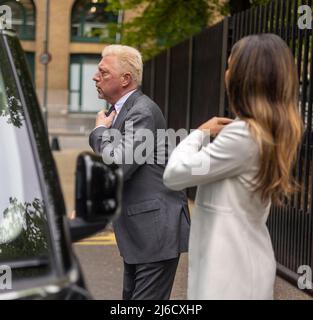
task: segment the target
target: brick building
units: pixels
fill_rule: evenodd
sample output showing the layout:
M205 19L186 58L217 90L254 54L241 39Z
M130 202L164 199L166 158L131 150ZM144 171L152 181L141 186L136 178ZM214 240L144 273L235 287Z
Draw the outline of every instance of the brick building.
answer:
M128 11L117 14L104 11L105 2L100 0L49 0L49 33L48 37L49 49L52 59L48 66L48 93L47 97L48 115L48 128L51 135L57 135L63 139L72 140L80 134L84 137L94 125L95 113L105 106L105 102L98 100L92 77L96 70L104 44L102 42L103 35L109 36L113 43L118 42L118 35L108 35L107 23L119 21L121 24L136 15L136 11ZM43 95L45 80L45 67L40 61L40 57L44 50L44 44L46 29L46 0L0 0L0 5L7 5L11 7L13 16L13 28L17 30L28 61L40 102L43 106Z
M121 21L121 18L127 17L128 13L118 15L104 11L105 4L97 0L50 0L49 11L49 49L52 59L48 66L48 99L49 131L53 132L57 130L79 132L88 131L94 122L94 112L99 111L105 103L97 99L97 93L93 84L92 77L96 70L104 44L100 42L102 36L107 34L106 24L110 22ZM17 31L27 58L39 99L43 103L44 73L45 66L40 62L40 57L44 50L46 15L46 0L0 0L0 5L9 5L12 11L12 20L13 28ZM112 35L112 43L116 41L116 35Z

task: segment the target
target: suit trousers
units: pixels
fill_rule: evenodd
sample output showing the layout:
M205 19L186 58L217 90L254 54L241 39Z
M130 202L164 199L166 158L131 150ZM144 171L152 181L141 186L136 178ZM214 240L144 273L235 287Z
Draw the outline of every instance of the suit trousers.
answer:
M123 293L123 300L169 300L179 260L179 255L177 258L153 263L135 264L127 264L124 260L124 270Z

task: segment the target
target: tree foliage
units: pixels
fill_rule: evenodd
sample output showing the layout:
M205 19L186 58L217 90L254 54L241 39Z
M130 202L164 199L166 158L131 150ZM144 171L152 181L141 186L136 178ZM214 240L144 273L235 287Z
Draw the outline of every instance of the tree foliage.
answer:
M253 6L264 5L270 2L272 0L250 0L250 4Z
M216 15L227 16L231 12L230 1L210 0L109 0L106 10L116 12L120 10L131 10L140 13L132 19L122 24L109 24L110 35L113 32L121 34L121 43L133 46L139 49L142 53L145 59L152 57L167 48L171 47L184 40L198 33L212 23ZM270 0L245 0L249 6L254 6L267 3ZM104 43L111 40L103 38Z
M219 0L122 0L111 0L106 10L111 10L115 11L122 10L137 10L142 13L121 25L116 24L111 25L110 28L115 28L115 32L121 33L121 42L138 48L143 54L144 58L148 58L157 54L161 51L176 44L193 35L199 32L209 24L214 14L218 12L222 14L226 14L226 6L219 4Z

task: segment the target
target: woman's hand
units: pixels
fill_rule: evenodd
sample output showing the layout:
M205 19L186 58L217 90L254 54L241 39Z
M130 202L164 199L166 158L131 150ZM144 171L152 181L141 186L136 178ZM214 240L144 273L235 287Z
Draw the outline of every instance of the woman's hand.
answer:
M219 117L213 117L213 118L202 124L198 129L209 133L211 137L212 136L215 137L226 125L234 121L232 120L234 119Z

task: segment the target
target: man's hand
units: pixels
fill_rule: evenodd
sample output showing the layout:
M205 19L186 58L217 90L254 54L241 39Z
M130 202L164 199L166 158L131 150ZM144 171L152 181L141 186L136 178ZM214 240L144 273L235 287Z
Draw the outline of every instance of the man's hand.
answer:
M76 211L74 210L68 215L68 219L73 220L76 218Z
M99 111L96 118L96 124L95 126L97 127L102 125L106 127L106 128L110 128L112 125L114 118L116 114L116 111L111 112L111 113L108 117L106 116L104 111Z
M233 120L229 118L217 117L213 117L213 118L202 124L198 129L201 130L208 132L210 135L214 137L215 136L228 124L232 122L233 122Z

